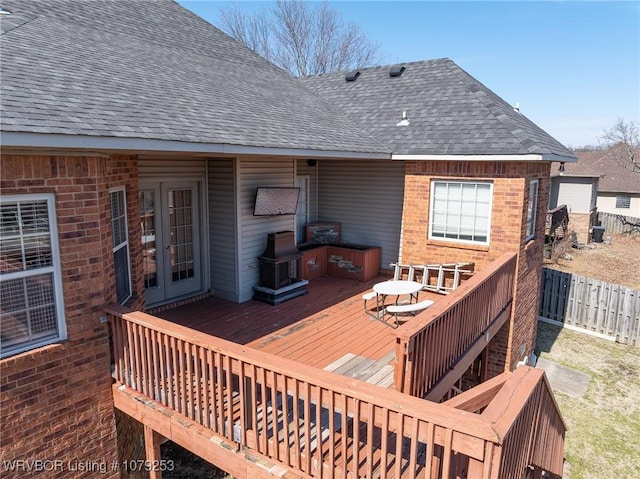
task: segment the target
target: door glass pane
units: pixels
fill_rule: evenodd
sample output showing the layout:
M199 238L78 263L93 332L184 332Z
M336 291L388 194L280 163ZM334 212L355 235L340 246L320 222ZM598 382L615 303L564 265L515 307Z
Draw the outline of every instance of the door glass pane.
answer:
M158 286L157 260L156 247L156 230L155 226L156 204L155 191L151 190L140 191L140 203L142 234L143 256L143 267L145 288L152 288Z
M172 279L174 282L183 280L194 277L194 265L193 224L192 220L193 216L193 194L190 188L183 189L173 189L169 190L170 247Z

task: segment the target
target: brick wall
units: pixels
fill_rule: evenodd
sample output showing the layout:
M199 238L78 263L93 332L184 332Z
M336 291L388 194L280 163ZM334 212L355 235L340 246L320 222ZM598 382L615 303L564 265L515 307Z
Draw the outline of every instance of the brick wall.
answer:
M593 225L596 214L590 213L569 213L569 218L568 231L573 231L576 235L578 241L585 244L591 242L591 229Z
M121 461L144 461L146 458L146 454L144 436L144 428L143 424L124 413L116 409L115 414L118 442L118 454ZM141 470L139 471L122 469L120 477L124 479L145 479L149 477L149 472Z
M49 475L53 477L118 477L118 470L112 470L112 461L117 461L116 432L111 389L109 338L108 327L100 321L104 304L115 299L115 286L113 280L113 261L108 188L122 184L127 188L130 235L139 235L137 216L137 180L136 163L134 157L95 155L89 156L11 155L3 153L1 186L3 195L37 193L55 193L55 200L68 340L12 356L0 361L0 421L2 425L1 454L3 461L61 461ZM132 271L134 292L142 293L142 276L138 266ZM1 477L25 477L25 471L2 471ZM137 294L130 306L140 309L142 294ZM131 254L134 259L138 253L139 242L133 242ZM80 472L73 466L93 468L88 472ZM99 470L99 465L104 465L107 471Z
M506 252L518 253L516 302L506 345L493 347L494 351L506 350L507 358L505 367L513 368L522 357L522 348L527 355L534 349L535 341L540 273L544 240L544 226L549 190L550 163L512 162L438 162L421 161L407 163L406 167L403 224L402 261L408 263L475 262L477 271ZM488 246L465 245L439 240L428 240L431 179L447 180L473 180L489 181L493 182L493 190L490 241ZM539 178L539 188L536 220L535 239L525 242L529 179ZM492 358L494 365L498 364L497 359Z

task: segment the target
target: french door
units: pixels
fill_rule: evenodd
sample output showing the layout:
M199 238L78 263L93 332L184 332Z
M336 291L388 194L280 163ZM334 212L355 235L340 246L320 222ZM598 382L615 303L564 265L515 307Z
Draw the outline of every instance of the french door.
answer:
M146 305L159 303L202 290L201 251L200 237L199 185L198 181L182 181L178 182L156 182L140 183L140 203L142 234L144 275L146 300Z

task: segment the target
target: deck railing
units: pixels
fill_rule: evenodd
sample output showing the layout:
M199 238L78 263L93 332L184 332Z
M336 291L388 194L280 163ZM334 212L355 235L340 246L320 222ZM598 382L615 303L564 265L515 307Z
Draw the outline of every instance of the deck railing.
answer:
M546 471L555 476L562 477L564 457L564 440L566 427L543 371L539 369L520 367L513 374L480 416L489 422L502 439L500 454L500 478L521 478L528 467L540 471Z
M456 396L442 404L480 414L502 438L501 447L495 448L496 460L500 467L499 478L521 478L526 468L537 470L538 474L532 477L542 477L541 472L545 471L554 476L562 476L563 464L564 441L566 426L555 401L549 384L542 370L523 366L518 368L513 372L506 372Z
M552 236L559 236L564 237L566 234L569 218L567 206L563 204L547 212L545 228L545 234Z
M114 377L118 383L196 423L235 445L236 449L248 449L305 475L317 477L464 477L468 470L481 471L481 477L498 477L495 452L501 441L488 422L478 415L337 375L242 346L139 312L127 312L123 307L113 306L107 309L113 332Z
M499 320L508 320L514 295L514 284L516 265L516 254L506 253L478 272L448 296L441 299L434 305L397 329L395 383L396 390L418 397L425 397L434 386L446 376L459 358ZM444 390L441 397L448 391Z

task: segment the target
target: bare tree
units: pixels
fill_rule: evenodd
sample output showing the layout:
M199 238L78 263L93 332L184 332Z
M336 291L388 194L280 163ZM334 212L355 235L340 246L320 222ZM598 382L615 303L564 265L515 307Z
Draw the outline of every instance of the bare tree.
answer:
M295 0L277 0L266 15L251 14L236 6L221 9L222 28L233 37L246 45L260 55L295 75L303 76L350 69L369 65L375 61L378 47L367 38L359 26L344 21L337 10L331 8L326 0L317 6L303 1Z
M236 5L233 5L226 9L221 9L221 16L224 27L228 34L265 58L270 58L273 54L271 48L272 41L271 24L268 18L254 14L250 15Z
M623 167L635 173L640 173L640 136L638 126L635 122L631 121L627 122L620 118L614 126L605 132L602 138L606 147L610 148L611 154L615 155L616 161Z

